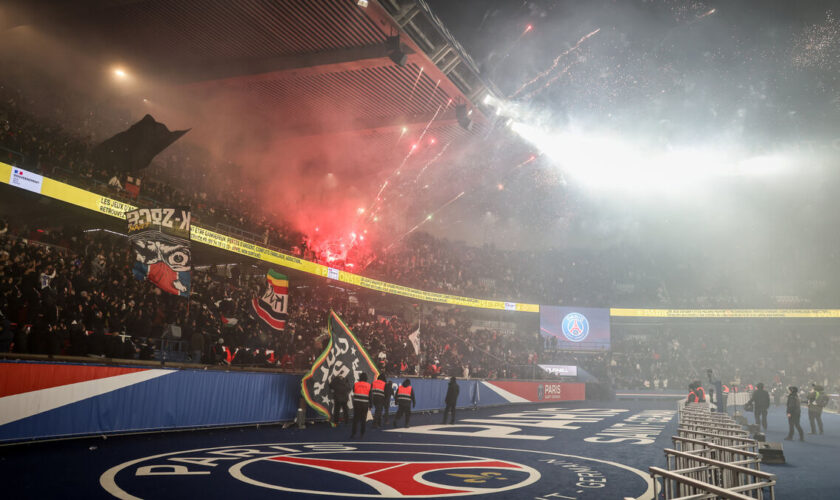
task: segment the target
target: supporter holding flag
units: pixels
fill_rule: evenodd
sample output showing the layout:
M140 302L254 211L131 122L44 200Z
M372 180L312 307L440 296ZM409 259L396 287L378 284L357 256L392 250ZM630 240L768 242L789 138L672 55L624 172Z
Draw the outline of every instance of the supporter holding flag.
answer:
M328 328L330 336L328 343L321 355L314 361L309 372L303 379L301 385L301 392L308 405L326 417L331 419L336 404L330 396L329 382L333 377L340 376L346 378L348 386L353 387L355 392L357 381L362 381L362 375L365 381L378 378L380 373L364 348L353 333L334 311L330 311L328 323ZM351 400L354 406L358 403L355 397ZM369 405L369 395L365 405Z
M261 297L254 297L252 301L252 306L255 314L259 318L274 331L280 332L284 331L288 315L288 292L289 282L286 276L270 269L266 276L266 287Z
M128 129L113 136L95 147L92 152L92 159L98 170L110 172L136 172L147 167L154 157L165 149L190 130L171 131L162 123L157 122L151 115L147 114L143 118Z

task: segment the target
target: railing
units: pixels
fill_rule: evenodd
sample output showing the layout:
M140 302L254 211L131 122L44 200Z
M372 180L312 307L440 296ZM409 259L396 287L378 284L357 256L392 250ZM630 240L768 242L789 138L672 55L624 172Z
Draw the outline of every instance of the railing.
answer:
M750 438L748 433L727 414L712 412L708 403L687 403L680 401L678 435L672 437L674 449L665 449L666 468L650 467L649 471L654 481L654 498L677 499L709 499L714 498L737 499L775 499L776 475L760 471L761 457L758 442Z

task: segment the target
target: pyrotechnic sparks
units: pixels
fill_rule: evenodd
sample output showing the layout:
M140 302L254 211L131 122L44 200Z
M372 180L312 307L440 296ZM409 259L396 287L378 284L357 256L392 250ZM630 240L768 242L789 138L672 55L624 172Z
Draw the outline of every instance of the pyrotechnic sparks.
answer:
M520 94L525 89L531 85L546 77L559 65L560 61L572 52L578 49L581 45L584 42L599 32L600 32L600 28L598 28L584 36L574 45L557 56L550 67L539 74L529 81L521 85L509 98L513 98Z
M429 102L430 103L434 100L435 96L435 94L440 85L442 79L438 79L430 95Z
M524 97L524 100L529 100L551 86L555 82L569 71L579 61L574 61L566 66L560 71L557 73L542 86L538 88Z
M827 11L824 22L820 24L815 24L807 28L794 39L792 51L792 63L799 69L815 69L823 71L834 71L840 68L840 24L831 11Z
M416 184L419 179L427 169L430 166L440 159L442 155L446 152L452 142L453 141L449 141L441 150L437 155L427 162L419 172L414 181Z
M429 128L431 124L437 117L443 107L442 105L439 105L436 111L424 128L418 140L417 139L417 143L420 143L423 139ZM406 161L404 160L403 164Z
M699 20L709 16L715 13L716 12L716 8L712 8L697 18L696 20Z
M409 99L410 102L413 98L415 90L425 68L421 67L420 66L417 77L415 80L410 92Z
M466 194L464 190L450 200L429 214L422 220L391 243L385 250L386 252L396 244L422 226L427 222L432 220L437 214L456 201Z
M500 64L508 57L509 57L513 50L516 46L526 34L530 33L533 29L533 25L528 24L520 35L510 45L507 49L504 54L495 64L494 69Z

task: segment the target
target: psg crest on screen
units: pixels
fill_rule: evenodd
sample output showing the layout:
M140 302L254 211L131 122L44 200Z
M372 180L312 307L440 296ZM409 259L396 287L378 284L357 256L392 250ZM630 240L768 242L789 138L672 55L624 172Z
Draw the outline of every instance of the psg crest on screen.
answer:
M586 317L582 314L574 312L568 314L563 318L562 325L562 330L565 337L569 340L575 342L583 341L589 333L589 323Z

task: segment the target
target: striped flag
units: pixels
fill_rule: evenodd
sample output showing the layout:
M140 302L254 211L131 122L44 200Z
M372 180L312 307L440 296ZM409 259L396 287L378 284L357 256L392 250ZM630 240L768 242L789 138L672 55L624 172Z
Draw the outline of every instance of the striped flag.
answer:
M270 269L266 276L267 284L265 291L261 297L256 297L252 299L252 304L255 314L270 327L277 331L283 331L287 320L288 300L288 280L286 276L276 272Z

